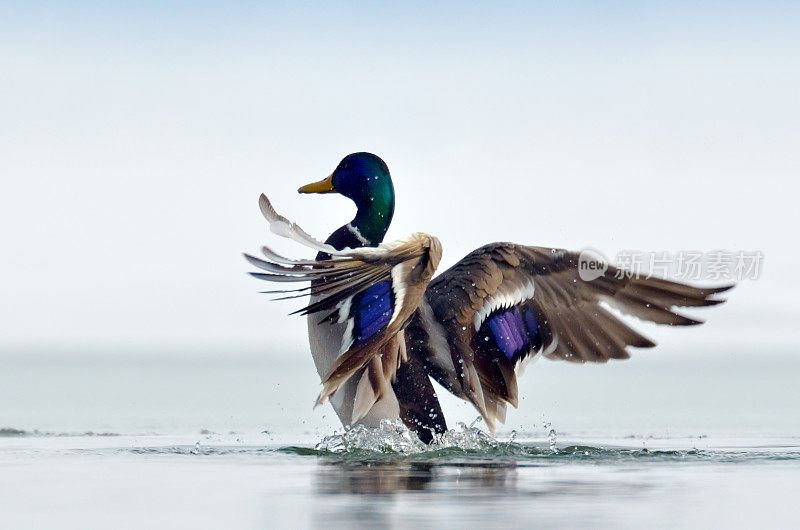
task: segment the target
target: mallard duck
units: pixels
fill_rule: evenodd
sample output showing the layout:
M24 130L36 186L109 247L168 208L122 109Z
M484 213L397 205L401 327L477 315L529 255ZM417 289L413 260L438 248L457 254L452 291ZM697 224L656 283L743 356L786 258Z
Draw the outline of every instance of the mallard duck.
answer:
M611 265L588 282L578 271L579 254L565 250L496 242L476 249L446 271L433 278L443 252L439 239L422 232L392 243L382 243L394 215L395 200L393 184L387 165L377 155L361 152L346 156L327 179L300 187L299 193L338 193L352 200L358 208L354 219L335 231L322 243L276 212L267 197L261 194L259 205L273 232L319 252L314 260L289 259L263 246L264 259L244 254L251 264L264 271L250 273L257 278L274 282L307 282L302 288L267 292L284 294L283 299L310 295L309 304L293 313L307 315L310 349L323 385L316 404L330 400L342 424L377 427L383 419L399 419L427 443L448 428L430 377L459 398L472 402L493 435L498 422L505 423L507 405L519 406L517 378L525 364L538 357L582 363L629 358L629 348L650 348L656 345L603 307L608 306L646 321L675 326L696 325L701 321L677 313L673 308L709 306L725 301L715 296L733 286L701 288L658 278L624 274Z

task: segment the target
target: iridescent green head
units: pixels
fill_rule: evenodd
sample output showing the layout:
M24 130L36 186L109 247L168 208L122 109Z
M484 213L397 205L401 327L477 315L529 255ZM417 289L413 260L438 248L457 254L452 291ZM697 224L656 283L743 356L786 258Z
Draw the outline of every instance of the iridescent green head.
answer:
M302 193L338 193L352 199L357 207L357 214L351 224L368 243L375 246L381 242L391 222L394 211L394 190L388 167L382 159L371 153L361 152L351 154L345 157L330 176L323 180L301 187L298 191Z

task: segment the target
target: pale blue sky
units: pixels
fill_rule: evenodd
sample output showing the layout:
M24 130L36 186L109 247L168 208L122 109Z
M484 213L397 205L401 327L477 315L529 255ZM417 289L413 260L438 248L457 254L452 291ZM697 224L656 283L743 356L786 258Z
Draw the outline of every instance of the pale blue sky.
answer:
M767 255L763 278L738 287L728 305L707 313L711 323L691 332L656 332L669 340L717 340L728 337L750 344L794 340L797 317L796 179L800 171L800 11L790 3L598 3L542 4L496 3L388 5L384 3L297 4L162 3L71 3L68 7L26 2L0 5L0 222L4 250L0 292L0 352L18 348L247 348L303 349L306 323L284 316L298 304L268 302L239 254L269 242L290 254L305 253L272 237L256 208L258 193L267 192L278 209L320 238L350 219L354 208L344 198L297 196L297 186L327 175L345 153L362 150L374 151L388 162L397 188L397 209L390 239L421 229L441 237L445 251L443 269L478 245L497 240L575 248L592 246L612 255L618 250L759 249Z

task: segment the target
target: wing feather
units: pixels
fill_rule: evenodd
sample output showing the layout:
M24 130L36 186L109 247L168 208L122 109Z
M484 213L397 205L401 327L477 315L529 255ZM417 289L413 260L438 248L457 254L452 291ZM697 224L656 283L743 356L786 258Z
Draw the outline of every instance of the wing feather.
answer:
M374 323L369 336L360 342L354 341L352 330L344 339L341 353L323 379L323 389L316 402L322 403L356 372L367 366L358 383L353 422L358 421L386 392L388 382L393 378L399 363L406 359L405 341L402 332L420 301L441 257L441 245L435 237L422 233L416 233L406 239L374 247L338 250L313 238L299 226L276 212L269 200L262 194L259 200L259 205L273 232L329 256L325 259L308 260L287 258L266 247L261 248L266 260L245 254L245 258L254 266L266 272L250 272L253 277L263 280L282 283L310 282L308 286L297 289L268 291L273 294L287 294L284 298L299 297L314 292L314 301L292 313L305 315L325 311L331 311L321 322L343 322L349 318L348 329L352 329L353 319L351 302L357 295L382 282L390 282L395 306L388 324L379 323L380 329Z
M646 348L656 345L606 309L606 306L646 321L675 326L697 325L702 321L680 314L674 308L712 306L725 301L716 297L733 286L698 287L658 278L633 275L611 266L599 277L591 281L583 281L578 273L580 254L564 250L517 245L512 243L495 243L475 250L432 281L426 293L426 301L433 318L444 332L453 357L453 364L443 363L441 340L435 348L422 341L412 345L432 368L429 373L457 395L473 402L491 427L505 415L496 403L518 404L516 373L526 359L542 354L548 358L580 363L629 358L629 347ZM430 316L412 321L412 336L433 336ZM489 340L485 324L497 318L496 332L506 336L499 342ZM478 378L479 388L468 387ZM453 366L464 368L451 375ZM506 349L514 348L512 357ZM527 319L529 310L533 323Z

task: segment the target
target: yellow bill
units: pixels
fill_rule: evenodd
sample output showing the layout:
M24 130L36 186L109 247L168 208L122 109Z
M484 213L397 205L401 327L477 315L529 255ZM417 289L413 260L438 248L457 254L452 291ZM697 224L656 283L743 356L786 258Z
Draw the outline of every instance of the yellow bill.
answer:
M320 181L308 184L301 187L298 190L299 193L333 193L337 191L334 186L332 181L333 173L326 178Z

